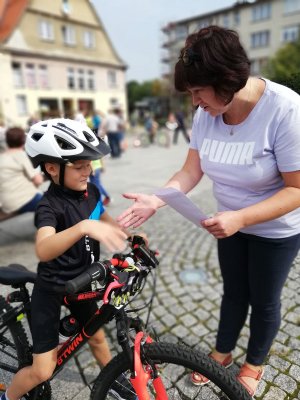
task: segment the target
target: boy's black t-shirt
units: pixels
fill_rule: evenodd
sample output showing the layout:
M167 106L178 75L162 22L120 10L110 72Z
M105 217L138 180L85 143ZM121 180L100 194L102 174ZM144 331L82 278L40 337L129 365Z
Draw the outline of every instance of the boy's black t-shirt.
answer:
M84 219L100 220L99 219L104 210L98 189L92 184L88 183L87 191L83 192L73 191L51 183L48 190L40 201L35 214L35 225L38 229L45 226L50 226L55 228L57 233L71 227ZM82 238L62 255L53 260L46 262L39 262L38 267L38 282L43 286L52 290L63 291L66 281L71 279L82 273L94 260L98 260L100 255L100 249L99 242L92 239L87 236Z

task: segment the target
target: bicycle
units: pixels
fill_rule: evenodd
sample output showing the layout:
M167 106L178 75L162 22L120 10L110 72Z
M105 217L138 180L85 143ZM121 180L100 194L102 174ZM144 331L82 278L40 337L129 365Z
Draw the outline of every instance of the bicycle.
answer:
M150 135L147 131L143 131L137 134L137 136L134 141L134 146L137 147L144 147L142 148L148 147L152 144L157 144L158 146L165 147L170 147L171 143L171 139L169 130L166 128L162 127L158 129L153 138L153 142L152 143L150 139Z
M148 248L142 238L136 236L132 239L130 252L126 254L116 254L109 260L94 262L85 272L66 284L67 293L64 299L64 303L87 301L96 299L101 304L93 317L58 350L57 364L51 380L97 330L113 319L116 321L117 340L122 349L99 374L91 388L91 400L115 399L115 384L121 385L124 399L155 400L178 399L218 399L247 400L251 398L248 393L231 372L222 367L206 355L187 346L161 342L150 336L139 316L128 316L132 312L137 313L140 309L129 308L133 301L144 288L148 275L153 274L159 263L154 252ZM22 322L26 314L30 326L30 296L26 283L34 283L36 274L27 270L24 266L14 264L7 267L0 267L0 284L9 285L16 290L8 294L7 299L0 295L0 392L4 391L13 374L19 369L32 362L32 348L24 329ZM51 400L51 387L48 380L25 395L26 400ZM191 384L190 375L193 370L206 376L211 382L205 386L195 386ZM98 282L98 287L86 292L80 292L80 289L93 282ZM21 304L13 306L16 302Z

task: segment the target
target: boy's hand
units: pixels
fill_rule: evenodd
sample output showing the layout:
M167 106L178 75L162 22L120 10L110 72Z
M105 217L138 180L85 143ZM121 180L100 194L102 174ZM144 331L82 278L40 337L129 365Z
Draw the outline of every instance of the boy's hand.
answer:
M90 220L84 220L84 228L85 234L98 241L106 247L108 251L113 252L121 252L125 250L126 244L127 234L123 232L121 228L102 221Z

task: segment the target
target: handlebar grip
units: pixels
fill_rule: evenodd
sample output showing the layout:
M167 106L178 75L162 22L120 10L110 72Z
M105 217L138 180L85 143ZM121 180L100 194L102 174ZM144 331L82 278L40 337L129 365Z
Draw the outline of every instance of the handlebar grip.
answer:
M66 283L65 288L67 293L73 294L77 292L81 289L88 285L93 281L98 280L104 280L106 276L106 268L107 268L104 263L98 262L94 262L88 269L74 279L70 280Z

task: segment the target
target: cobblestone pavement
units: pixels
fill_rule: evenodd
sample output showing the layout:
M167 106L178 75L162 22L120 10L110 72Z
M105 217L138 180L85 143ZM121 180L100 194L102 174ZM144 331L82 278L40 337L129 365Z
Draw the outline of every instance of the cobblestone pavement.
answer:
M148 235L152 246L160 251L160 264L157 282L157 292L150 321L154 325L162 340L175 342L180 341L208 352L214 342L217 326L222 288L216 250L216 240L184 219L170 208L164 207L142 228ZM282 324L269 356L265 374L256 398L268 400L300 399L300 290L299 267L300 257L295 262L283 292L282 301ZM107 170L103 175L103 182L115 201L107 208L111 215L116 216L131 203L119 194L127 191L141 191L149 193L164 183L180 166L184 160L187 146L182 140L179 144L168 149L155 146L147 148L134 148L130 139L129 148L120 159L106 159ZM32 215L28 214L0 223L0 264L5 265L13 262L22 263L32 270L36 269L37 260L33 249L34 231ZM57 376L52 384L53 398L59 400L82 400L88 398L89 390L85 383L93 380L99 371L87 346ZM203 208L209 214L215 210L211 192L211 183L205 179L191 194L192 200ZM244 360L248 334L248 324L243 330L234 354L235 362L233 369L238 367ZM113 355L119 350L114 333L114 324L108 326L107 332ZM152 293L149 287L143 292L146 297ZM5 294L7 288L0 285L0 291Z

